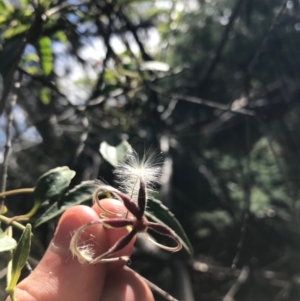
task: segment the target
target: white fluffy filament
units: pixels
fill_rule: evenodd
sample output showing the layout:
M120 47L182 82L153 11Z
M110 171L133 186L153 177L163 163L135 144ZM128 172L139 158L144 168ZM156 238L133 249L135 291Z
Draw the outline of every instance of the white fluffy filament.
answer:
M125 162L119 163L116 167L114 173L116 177L116 182L119 186L121 190L128 195L135 201L137 201L137 197L140 186L140 179L143 179L146 185L147 194L150 194L154 192L155 185L159 184L161 175L161 163L158 156L153 153L149 155L145 154L141 157L132 149L128 154Z

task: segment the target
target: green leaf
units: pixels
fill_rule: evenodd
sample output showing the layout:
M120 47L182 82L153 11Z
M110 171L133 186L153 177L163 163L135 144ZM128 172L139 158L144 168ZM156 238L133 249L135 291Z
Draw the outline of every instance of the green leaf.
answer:
M165 205L163 205L161 201L154 199L149 199L147 202L147 209L145 213L146 216L155 222L165 225L172 229L176 234L178 238L181 242L183 246L192 257L193 253L193 249L191 244L186 234L178 220L175 217Z
M57 31L54 35L54 38L58 40L65 45L67 44L68 40L67 36L66 35L63 31L59 30L61 31Z
M121 75L123 75L133 78L140 78L139 72L130 70L120 67L119 66L118 71Z
M41 102L45 105L48 105L49 104L51 100L50 95L51 97L51 90L47 87L42 87L40 91L40 98Z
M29 24L18 24L17 26L11 27L6 30L3 36L5 37L3 38L9 39L20 34L25 32L30 26Z
M29 1L27 0L21 0L22 5L23 9L27 7L29 3Z
M13 5L10 4L9 1L4 0L0 0L0 13L4 13L8 15L14 12L14 8Z
M75 171L71 170L66 166L58 167L49 171L41 176L38 180L34 192L35 205L37 203L41 204L43 202L48 200L51 202L55 198L59 197L69 186L72 179L75 175Z
M53 66L53 57L51 45L51 39L48 37L43 37L39 39L38 48L38 52L40 57L40 61L42 69L45 75L49 75L51 73Z
M11 296L13 293L16 285L20 276L22 268L23 268L28 258L30 249L31 241L31 225L27 224L25 229L24 230L15 250L13 254L12 261L12 271L10 280L6 289L6 290Z
M65 196L61 198L60 203L56 202L49 207L47 211L35 222L35 228L59 215L69 208L78 205L87 201L91 200L92 196L94 192L99 186L101 182L91 181L85 181L78 185L68 192Z
M123 140L120 144L115 147L110 145L106 142L105 141L100 144L100 152L104 159L108 162L113 166L115 166L119 163L124 161L125 160L128 153L131 149L130 145L127 141Z
M17 244L16 240L11 237L10 237L3 232L1 228L0 231L0 252L3 252L11 250L15 248Z
M34 62L38 63L39 62L39 58L37 54L35 53L26 53L28 54L24 54L22 58L22 62L25 63L29 63Z

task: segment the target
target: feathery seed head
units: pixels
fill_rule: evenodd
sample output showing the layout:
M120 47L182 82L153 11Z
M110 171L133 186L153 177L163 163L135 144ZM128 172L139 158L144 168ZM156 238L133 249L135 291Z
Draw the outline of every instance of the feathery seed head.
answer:
M127 194L135 201L137 201L138 192L140 187L140 182L141 178L145 183L147 193L150 194L153 192L156 184L159 184L160 180L161 172L161 161L159 157L155 153L149 154L151 155L145 154L141 158L135 151L131 149L128 153L127 157L125 161L117 165L114 173L116 177L116 182L123 191Z

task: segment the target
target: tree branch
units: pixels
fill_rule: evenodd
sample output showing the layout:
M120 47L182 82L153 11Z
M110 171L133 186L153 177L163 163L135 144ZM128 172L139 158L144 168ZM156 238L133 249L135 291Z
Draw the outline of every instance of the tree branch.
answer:
M233 11L229 19L229 21L224 30L221 39L218 44L215 51L212 59L204 75L200 81L199 90L201 91L205 85L205 84L215 69L215 68L221 57L221 54L228 38L229 33L233 26L235 20L238 15L238 13L242 3L245 0L237 0L234 6Z
M147 87L151 90L157 93L166 97L169 97L170 99L181 100L202 105L213 108L218 109L222 111L229 111L233 113L251 116L255 116L255 112L249 109L240 108L236 109L232 109L230 105L224 104L223 104L209 100L192 96L189 96L176 93L170 93L162 91L161 89L151 84L148 84Z
M264 47L267 43L271 34L275 28L277 24L277 22L279 18L285 9L288 0L283 0L278 12L275 16L271 25L262 42L248 66L247 71L247 75L251 74L256 63L257 63L258 59L261 54Z
M13 96L12 96L6 112L7 117L6 136L6 144L4 148L4 155L2 167L2 175L1 192L3 192L6 190L7 178L8 167L9 155L11 147L11 133L13 121L13 109L16 103L17 99L17 92L16 90L20 87L20 83L21 82L17 81L14 86L15 86L15 90ZM0 205L0 214L3 210L5 199L5 197L1 197L0 200L1 200Z

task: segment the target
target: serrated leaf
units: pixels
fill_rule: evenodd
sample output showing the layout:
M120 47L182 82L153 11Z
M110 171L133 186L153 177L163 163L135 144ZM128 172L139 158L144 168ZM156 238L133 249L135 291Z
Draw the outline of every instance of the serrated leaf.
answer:
M10 280L6 289L6 290L9 294L13 294L16 285L20 276L22 268L23 268L28 258L30 249L31 241L31 225L27 224L25 229L24 230L15 250L13 254L12 261L12 271Z
M11 250L15 248L17 244L16 240L14 238L10 237L3 232L1 228L0 231L0 252L3 252Z
M144 62L141 64L141 68L142 70L159 71L165 72L169 71L170 67L168 64L162 62L154 61L146 61L148 62Z
M193 248L184 230L179 222L166 206L162 204L162 202L158 200L154 199L149 199L147 202L147 209L145 213L146 216L155 222L165 225L172 229L176 234L178 238L181 242L183 246L192 257L193 253Z
M113 166L115 167L118 163L123 162L126 158L127 155L131 148L130 144L127 141L123 140L120 144L115 147L110 145L106 142L105 141L100 144L100 152L104 159L108 162Z
M75 171L71 170L66 166L58 167L49 171L41 176L38 180L35 188L34 193L35 204L37 203L41 204L43 202L48 200L50 201L59 196L63 193L70 184L71 180L76 175Z
M38 46L38 52L40 57L40 61L42 69L45 75L49 75L51 73L53 66L53 57L51 45L51 39L48 37L43 37L39 39Z
M85 181L71 189L65 196L61 198L60 203L56 202L49 207L46 211L35 223L35 228L46 222L56 217L62 213L67 209L85 202L91 200L92 196L94 192L99 186L101 182L91 181Z

